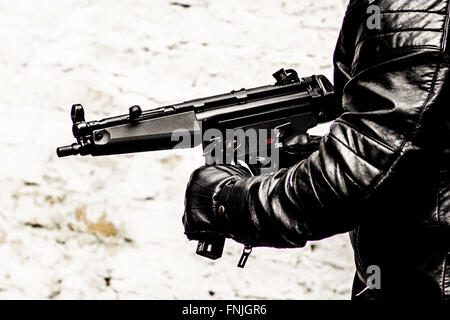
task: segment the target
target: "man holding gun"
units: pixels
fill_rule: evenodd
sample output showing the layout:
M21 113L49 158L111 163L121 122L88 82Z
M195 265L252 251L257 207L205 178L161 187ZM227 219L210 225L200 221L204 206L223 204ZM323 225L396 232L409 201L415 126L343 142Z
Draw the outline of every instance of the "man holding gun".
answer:
M333 123L328 134L323 137L317 150L293 166L268 174L253 176L243 167L228 165L203 166L194 172L187 187L183 221L187 238L200 241L206 237L224 236L245 244L247 257L252 246L266 246L280 248L304 247L307 242L350 231L355 254L357 273L354 281L352 299L450 299L450 112L448 105L450 76L449 35L449 1L439 0L353 0L349 3L334 55L334 80L335 90L344 111ZM367 290L367 269L371 266L379 266L382 282L380 289ZM380 10L380 25L372 29L367 22L367 7L376 4Z

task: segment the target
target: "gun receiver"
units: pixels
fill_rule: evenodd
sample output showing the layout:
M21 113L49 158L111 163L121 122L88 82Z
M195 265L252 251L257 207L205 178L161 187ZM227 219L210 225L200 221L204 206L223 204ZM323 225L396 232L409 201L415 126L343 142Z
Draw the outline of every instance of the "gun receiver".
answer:
M288 143L291 136L306 135L308 129L315 126L319 123L333 120L341 113L340 104L336 103L332 85L326 77L320 74L300 79L294 69L281 69L273 74L276 84L247 89L234 90L229 93L197 99L144 111L136 105L129 108L128 114L87 122L82 105L78 104L72 106L71 113L73 134L77 141L71 145L57 148L58 158L73 155L88 155L97 156L170 149L180 147L179 140L174 138L174 133L182 131L189 134L189 143L184 143L181 147L194 147L202 143L204 151L212 140L202 141L202 136L207 129L214 128L221 131L242 129L277 130L277 141L267 140L267 144L275 144L279 146ZM197 250L197 254L216 260L222 255L224 238L200 240ZM207 165L214 163L214 155L205 151ZM255 166L249 167L257 174L258 170ZM230 141L221 141L224 145ZM254 156L248 153L247 158Z

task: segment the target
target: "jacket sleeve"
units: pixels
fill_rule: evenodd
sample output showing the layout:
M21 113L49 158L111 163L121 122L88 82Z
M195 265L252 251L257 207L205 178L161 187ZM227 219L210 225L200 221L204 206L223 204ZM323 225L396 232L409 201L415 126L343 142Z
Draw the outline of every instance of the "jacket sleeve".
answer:
M402 11L394 20L385 14L382 29L369 31L362 20L356 22L349 14L341 30L352 29L355 36L339 37L335 53L335 82L342 95L342 105L345 112L334 121L328 134L323 137L318 151L289 169L283 169L275 173L238 180L234 185L226 186L221 195L221 200L230 210L236 224L232 227L238 241L261 246L288 247L301 247L309 240L316 240L352 230L358 225L369 220L365 213L368 206L384 201L400 201L396 196L397 191L418 183L418 173L426 170L425 162L433 147L431 142L436 128L436 120L442 110L444 95L443 87L446 80L449 61L446 49L447 7L442 5L441 13L430 18L429 13ZM412 21L408 26L399 22L407 18Z

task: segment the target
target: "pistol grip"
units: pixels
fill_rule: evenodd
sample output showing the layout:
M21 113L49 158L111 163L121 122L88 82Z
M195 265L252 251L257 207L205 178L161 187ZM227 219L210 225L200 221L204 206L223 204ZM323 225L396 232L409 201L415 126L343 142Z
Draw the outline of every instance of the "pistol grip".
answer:
M201 256L206 257L210 259L215 260L221 257L222 255L225 241L225 237L218 237L214 238L210 238L205 240L199 240L197 248L196 253Z

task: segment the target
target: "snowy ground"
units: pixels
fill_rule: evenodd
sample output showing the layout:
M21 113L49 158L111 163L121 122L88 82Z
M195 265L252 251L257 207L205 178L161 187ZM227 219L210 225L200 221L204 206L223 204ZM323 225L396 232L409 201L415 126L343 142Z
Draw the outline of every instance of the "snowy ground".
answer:
M72 103L83 103L89 120L125 113L130 105L138 104L146 109L169 103L272 83L271 74L281 67L295 68L303 75L322 73L332 78L331 58L345 6L344 0L300 0L268 1L232 0L134 1L78 0L50 1L17 0L0 2L0 118L0 299L249 299L348 299L354 270L352 253L347 235L341 235L294 250L255 248L245 269L235 268L242 247L231 241L227 241L224 257L214 262L195 255L195 244L184 237L181 221L185 186L191 171L203 163L200 149L93 158L89 157L56 158L55 147L72 143L69 112Z

